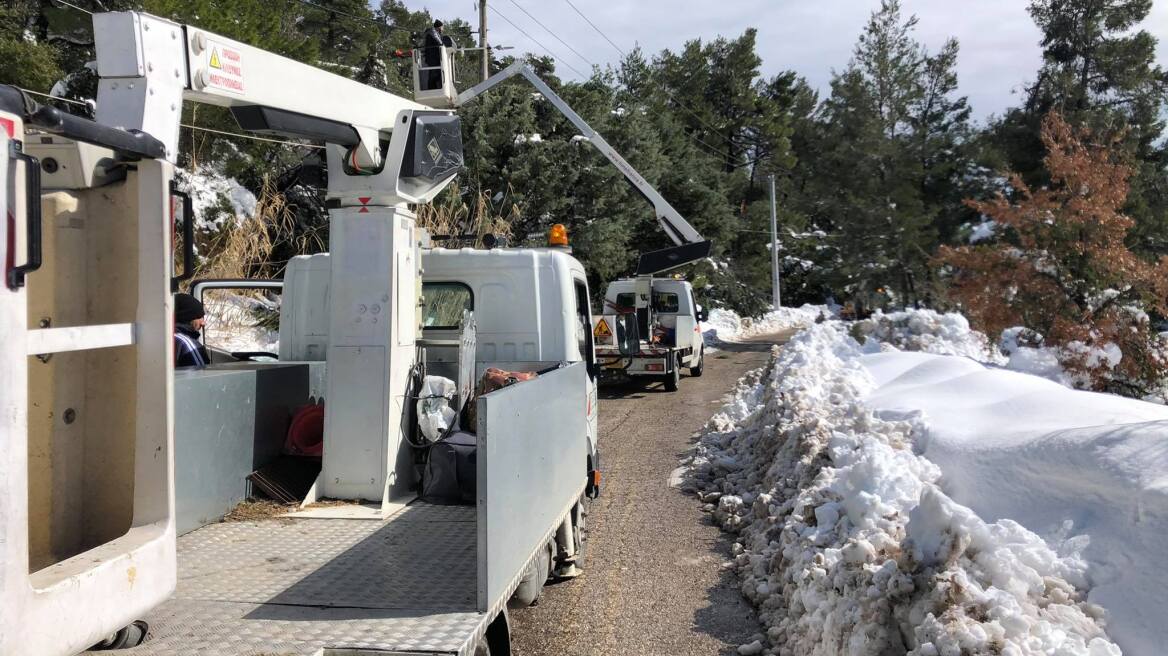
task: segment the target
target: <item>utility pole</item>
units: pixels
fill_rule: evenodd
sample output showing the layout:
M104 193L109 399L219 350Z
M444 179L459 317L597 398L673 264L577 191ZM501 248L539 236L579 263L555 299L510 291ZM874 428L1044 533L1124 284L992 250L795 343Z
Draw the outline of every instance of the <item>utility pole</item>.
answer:
M780 274L778 253L779 247L777 233L777 216L775 182L775 177L772 173L770 177L771 228L771 249L772 275L772 296L775 309L781 308Z
M490 58L487 41L487 0L479 0L479 14L480 18L479 25L479 45L481 49L481 77L484 82L490 77L489 64Z

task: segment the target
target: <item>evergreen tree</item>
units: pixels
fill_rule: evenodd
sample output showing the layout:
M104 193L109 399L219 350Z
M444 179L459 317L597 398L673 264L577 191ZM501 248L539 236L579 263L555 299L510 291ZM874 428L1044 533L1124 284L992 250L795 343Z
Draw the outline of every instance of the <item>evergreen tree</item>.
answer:
M1153 0L1032 0L1029 10L1042 33L1043 63L1027 93L1024 105L1009 111L994 127L994 141L1009 168L1020 173L1030 186L1046 183L1040 128L1043 118L1051 111L1059 111L1072 125L1088 127L1104 138L1125 135L1120 146L1135 170L1126 210L1136 223L1130 237L1134 246L1144 253L1168 252L1168 148L1163 141L1165 109L1168 98L1168 73L1155 64L1156 37L1146 30L1135 29L1149 14Z
M958 191L967 162L960 147L967 136L969 109L964 98L955 96L957 44L952 40L932 56L912 37L918 19L902 16L898 0L883 0L880 10L873 13L855 48L852 63L832 80L832 91L819 110L818 144L805 144L809 148L808 211L815 225L828 231L829 282L837 292L858 297L865 306L890 301L907 305L927 298L928 261L941 227L950 230L960 209Z

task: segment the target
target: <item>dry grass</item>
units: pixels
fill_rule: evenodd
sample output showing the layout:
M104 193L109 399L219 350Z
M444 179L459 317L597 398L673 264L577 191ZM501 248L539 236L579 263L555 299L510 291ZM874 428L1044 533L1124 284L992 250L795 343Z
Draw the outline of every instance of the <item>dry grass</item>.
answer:
M251 217L238 217L200 246L201 251L206 254L196 272L195 279L236 278L268 279L280 276L284 263L273 261L273 249L278 242L293 242L298 253L316 252L324 248L324 242L314 233L296 235L295 217L283 195L277 191L270 178L266 178L257 201L255 215ZM264 291L210 292L206 300L210 316L208 332L225 335L243 334L271 313L274 304Z
M286 504L266 499L253 498L242 501L238 504L228 513L223 517L223 521L253 521L273 518L284 515L297 509L297 504Z
M322 499L304 506L305 509L359 505L364 503L360 500L338 499L328 498L322 498Z
M482 238L490 233L497 238L508 239L512 236L511 225L520 219L519 207L508 200L511 194L506 194L496 204L488 191L482 191L473 198L473 207L464 200L457 184L452 184L449 193L444 195L445 201L417 207L418 225L432 235L474 235L473 241L439 241L434 245L451 247L468 246L478 248L483 248Z
M269 278L278 274L284 263L271 261L273 249L277 242L291 242L299 253L317 252L324 249L325 242L316 233L296 234L294 214L282 194L276 190L271 178L265 177L253 217L238 217L235 223L227 226L202 246L207 256L197 269L196 278Z

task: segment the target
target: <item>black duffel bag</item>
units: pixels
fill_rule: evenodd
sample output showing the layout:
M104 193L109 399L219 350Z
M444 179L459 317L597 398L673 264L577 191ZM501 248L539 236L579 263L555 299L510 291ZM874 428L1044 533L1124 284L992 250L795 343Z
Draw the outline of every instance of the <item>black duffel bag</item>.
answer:
M467 504L474 505L477 497L477 461L476 457L477 439L475 434L459 431L430 445L427 451L422 483L422 500L426 502L445 505Z

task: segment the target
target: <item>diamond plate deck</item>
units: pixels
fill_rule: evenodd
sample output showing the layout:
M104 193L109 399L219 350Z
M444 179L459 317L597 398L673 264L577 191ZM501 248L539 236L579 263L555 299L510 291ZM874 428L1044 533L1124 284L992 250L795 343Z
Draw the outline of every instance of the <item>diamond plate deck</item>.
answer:
M414 503L386 521L276 518L254 522L228 522L204 527L178 539L178 584L175 596L149 616L150 638L142 646L121 652L127 656L316 656L323 649L360 649L452 654L463 652L483 633L488 615L476 612L476 508Z

